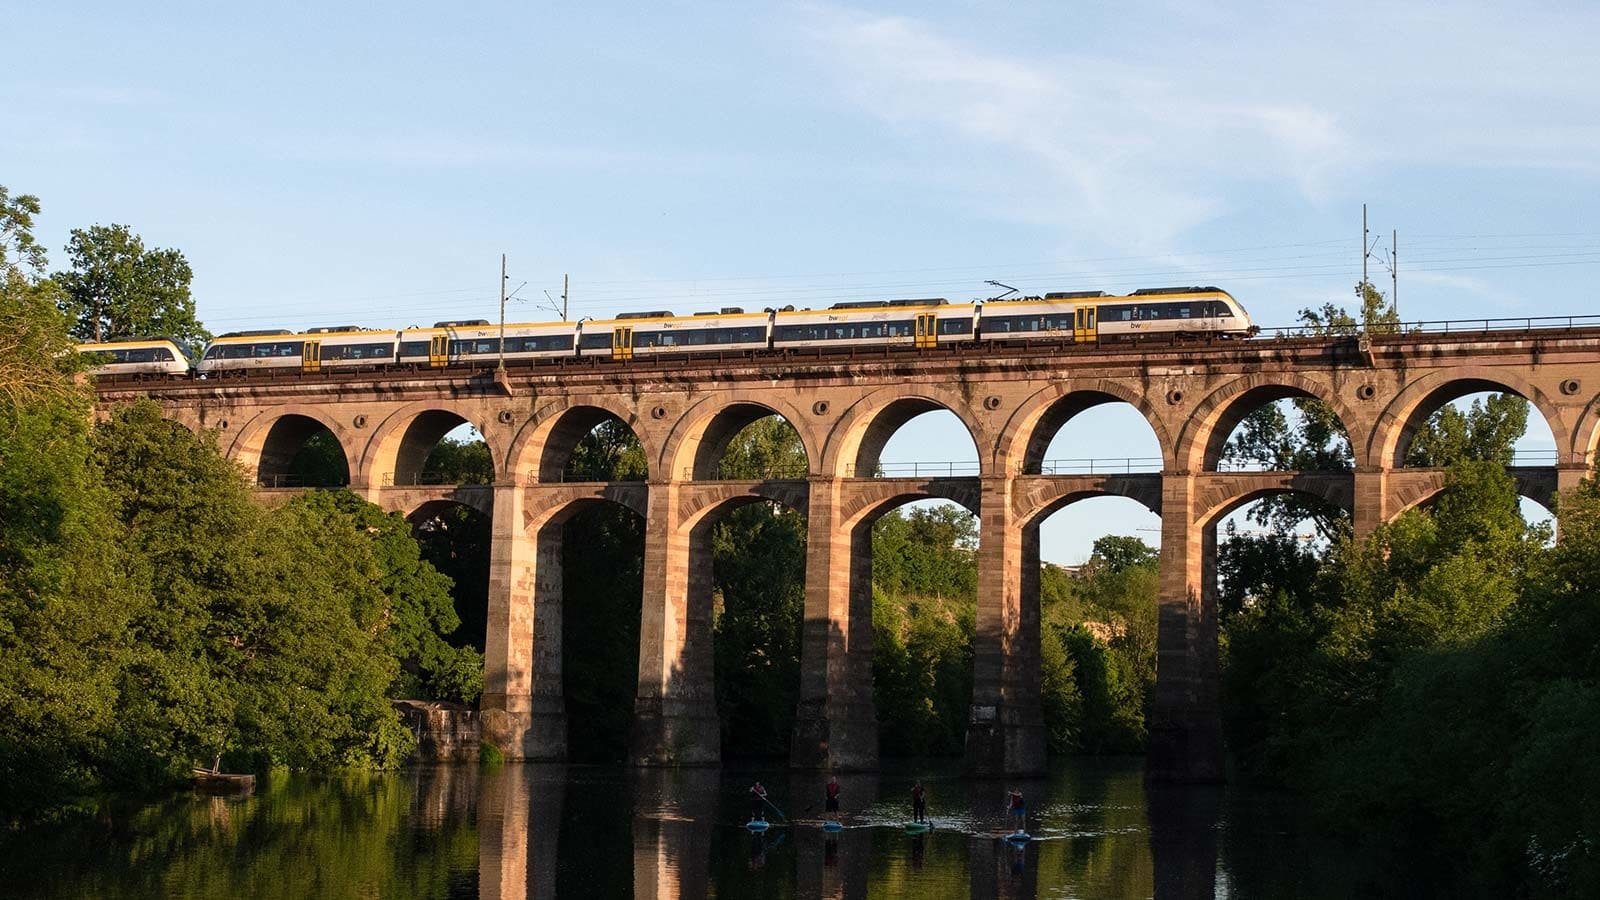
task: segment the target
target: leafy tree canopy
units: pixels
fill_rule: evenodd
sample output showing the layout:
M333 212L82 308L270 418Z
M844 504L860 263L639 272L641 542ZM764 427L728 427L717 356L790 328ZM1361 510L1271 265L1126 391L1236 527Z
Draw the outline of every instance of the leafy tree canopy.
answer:
M188 347L198 347L211 337L197 319L190 287L193 271L181 252L174 249L146 249L143 240L123 224L74 229L66 249L72 267L53 276L65 293L61 308L74 320L72 335L80 341L110 341L145 336L172 336Z

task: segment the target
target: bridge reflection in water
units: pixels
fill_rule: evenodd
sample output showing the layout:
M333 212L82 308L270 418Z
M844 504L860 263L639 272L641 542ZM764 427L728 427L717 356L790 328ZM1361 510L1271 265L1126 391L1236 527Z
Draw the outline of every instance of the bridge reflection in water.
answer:
M1137 759L1056 767L1050 777L1003 781L924 774L935 831L926 835L904 834L910 776L841 776L845 830L834 835L819 828L823 777L803 774L765 783L789 819L770 813L773 828L762 836L747 832L749 773L714 769L629 769L530 764L485 773L438 768L421 776L424 793L461 795L452 780L475 781L478 858L477 897L498 900L568 896L663 898L722 896L784 896L846 898L884 896L1025 898L1059 896L1190 898L1268 896L1291 886L1299 896L1340 896L1338 878L1322 880L1325 893L1307 892L1294 873L1335 868L1334 860L1307 863L1294 855L1317 850L1295 843L1295 817L1255 796L1243 805L1250 821L1234 823L1228 788L1145 782ZM1036 840L1019 846L998 838L1006 830L1001 801L1011 786L1022 788L1030 802L1028 828ZM1226 852L1250 854L1255 828L1275 834L1274 861L1237 860L1245 881L1229 875L1236 861L1225 854L1221 835L1235 829L1245 835Z

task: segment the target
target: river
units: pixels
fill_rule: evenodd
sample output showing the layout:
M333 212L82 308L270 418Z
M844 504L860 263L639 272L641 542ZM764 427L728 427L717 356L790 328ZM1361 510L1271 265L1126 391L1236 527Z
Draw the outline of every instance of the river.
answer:
M894 764L880 774L840 776L844 830L834 837L819 828L823 777L741 767L682 771L545 765L422 768L395 773L267 779L253 796L227 799L184 794L140 808L104 812L96 819L30 829L0 842L0 897L260 898L789 897L1345 897L1359 891L1341 854L1306 831L1285 797L1234 788L1146 786L1137 760L1059 760L1050 777L1015 781L1028 798L1030 842L1017 847L995 837L1005 830L1003 799L1012 782L966 779L950 764ZM768 780L773 828L761 836L747 832L748 786L756 775ZM930 835L905 834L909 789L916 776L929 788Z

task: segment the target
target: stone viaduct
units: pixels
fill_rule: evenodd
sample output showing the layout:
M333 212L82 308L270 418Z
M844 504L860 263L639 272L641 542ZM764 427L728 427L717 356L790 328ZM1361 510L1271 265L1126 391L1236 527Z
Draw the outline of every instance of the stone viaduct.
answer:
M1214 568L1217 522L1242 505L1274 493L1306 493L1348 509L1361 535L1440 490L1444 473L1403 465L1411 437L1431 413L1457 397L1488 390L1518 393L1547 421L1558 448L1554 466L1515 470L1524 493L1545 503L1589 474L1600 438L1600 328L1518 331L1289 338L1151 346L1063 345L982 353L945 348L832 355L765 354L680 361L567 360L506 371L452 369L339 375L328 373L99 384L102 405L149 395L189 428L214 430L227 453L270 486L308 435L326 428L345 450L354 492L408 516L427 503L462 502L490 514L493 523L484 727L511 758L558 759L566 754L561 635L563 523L586 505L619 503L645 519L644 579L632 759L643 765L709 764L719 759L719 724L713 694L710 527L742 503L773 502L800 510L808 521L801 687L791 754L796 768L873 769L879 758L871 663L871 525L896 506L927 497L952 499L981 519L975 667L966 751L974 772L1030 774L1045 767L1045 740L1040 707L1039 525L1049 514L1084 497L1129 496L1161 516L1158 670L1148 766L1151 777L1203 781L1222 777ZM1292 397L1316 398L1335 410L1353 442L1354 471L1218 471L1225 443L1243 417L1265 403ZM1130 403L1148 423L1163 449L1159 473L1043 475L1044 452L1062 425L1091 406ZM939 408L964 422L979 453L976 474L874 478L885 443L907 419ZM806 476L734 481L721 478L720 457L741 427L775 413L794 425L809 457ZM647 481L585 483L563 480L568 459L581 436L613 416L630 426L648 454ZM443 435L464 422L479 429L493 454L496 476L492 486L418 485L425 457Z

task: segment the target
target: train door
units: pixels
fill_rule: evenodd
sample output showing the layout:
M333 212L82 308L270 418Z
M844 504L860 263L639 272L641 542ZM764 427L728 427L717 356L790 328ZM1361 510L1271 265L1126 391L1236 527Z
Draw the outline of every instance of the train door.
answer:
M313 340L303 342L302 355L302 371L307 372L320 372L320 342Z
M919 348L937 346L937 315L932 313L925 313L916 315L915 330L915 346Z
M631 359L633 354L633 345L632 341L633 329L628 326L614 327L612 338L613 359L626 360Z
M1074 341L1093 341L1097 339L1097 308L1092 306L1080 306L1075 309Z
M448 334L437 334L430 337L429 346L429 366L436 368L445 367L449 361L448 355L449 339Z

